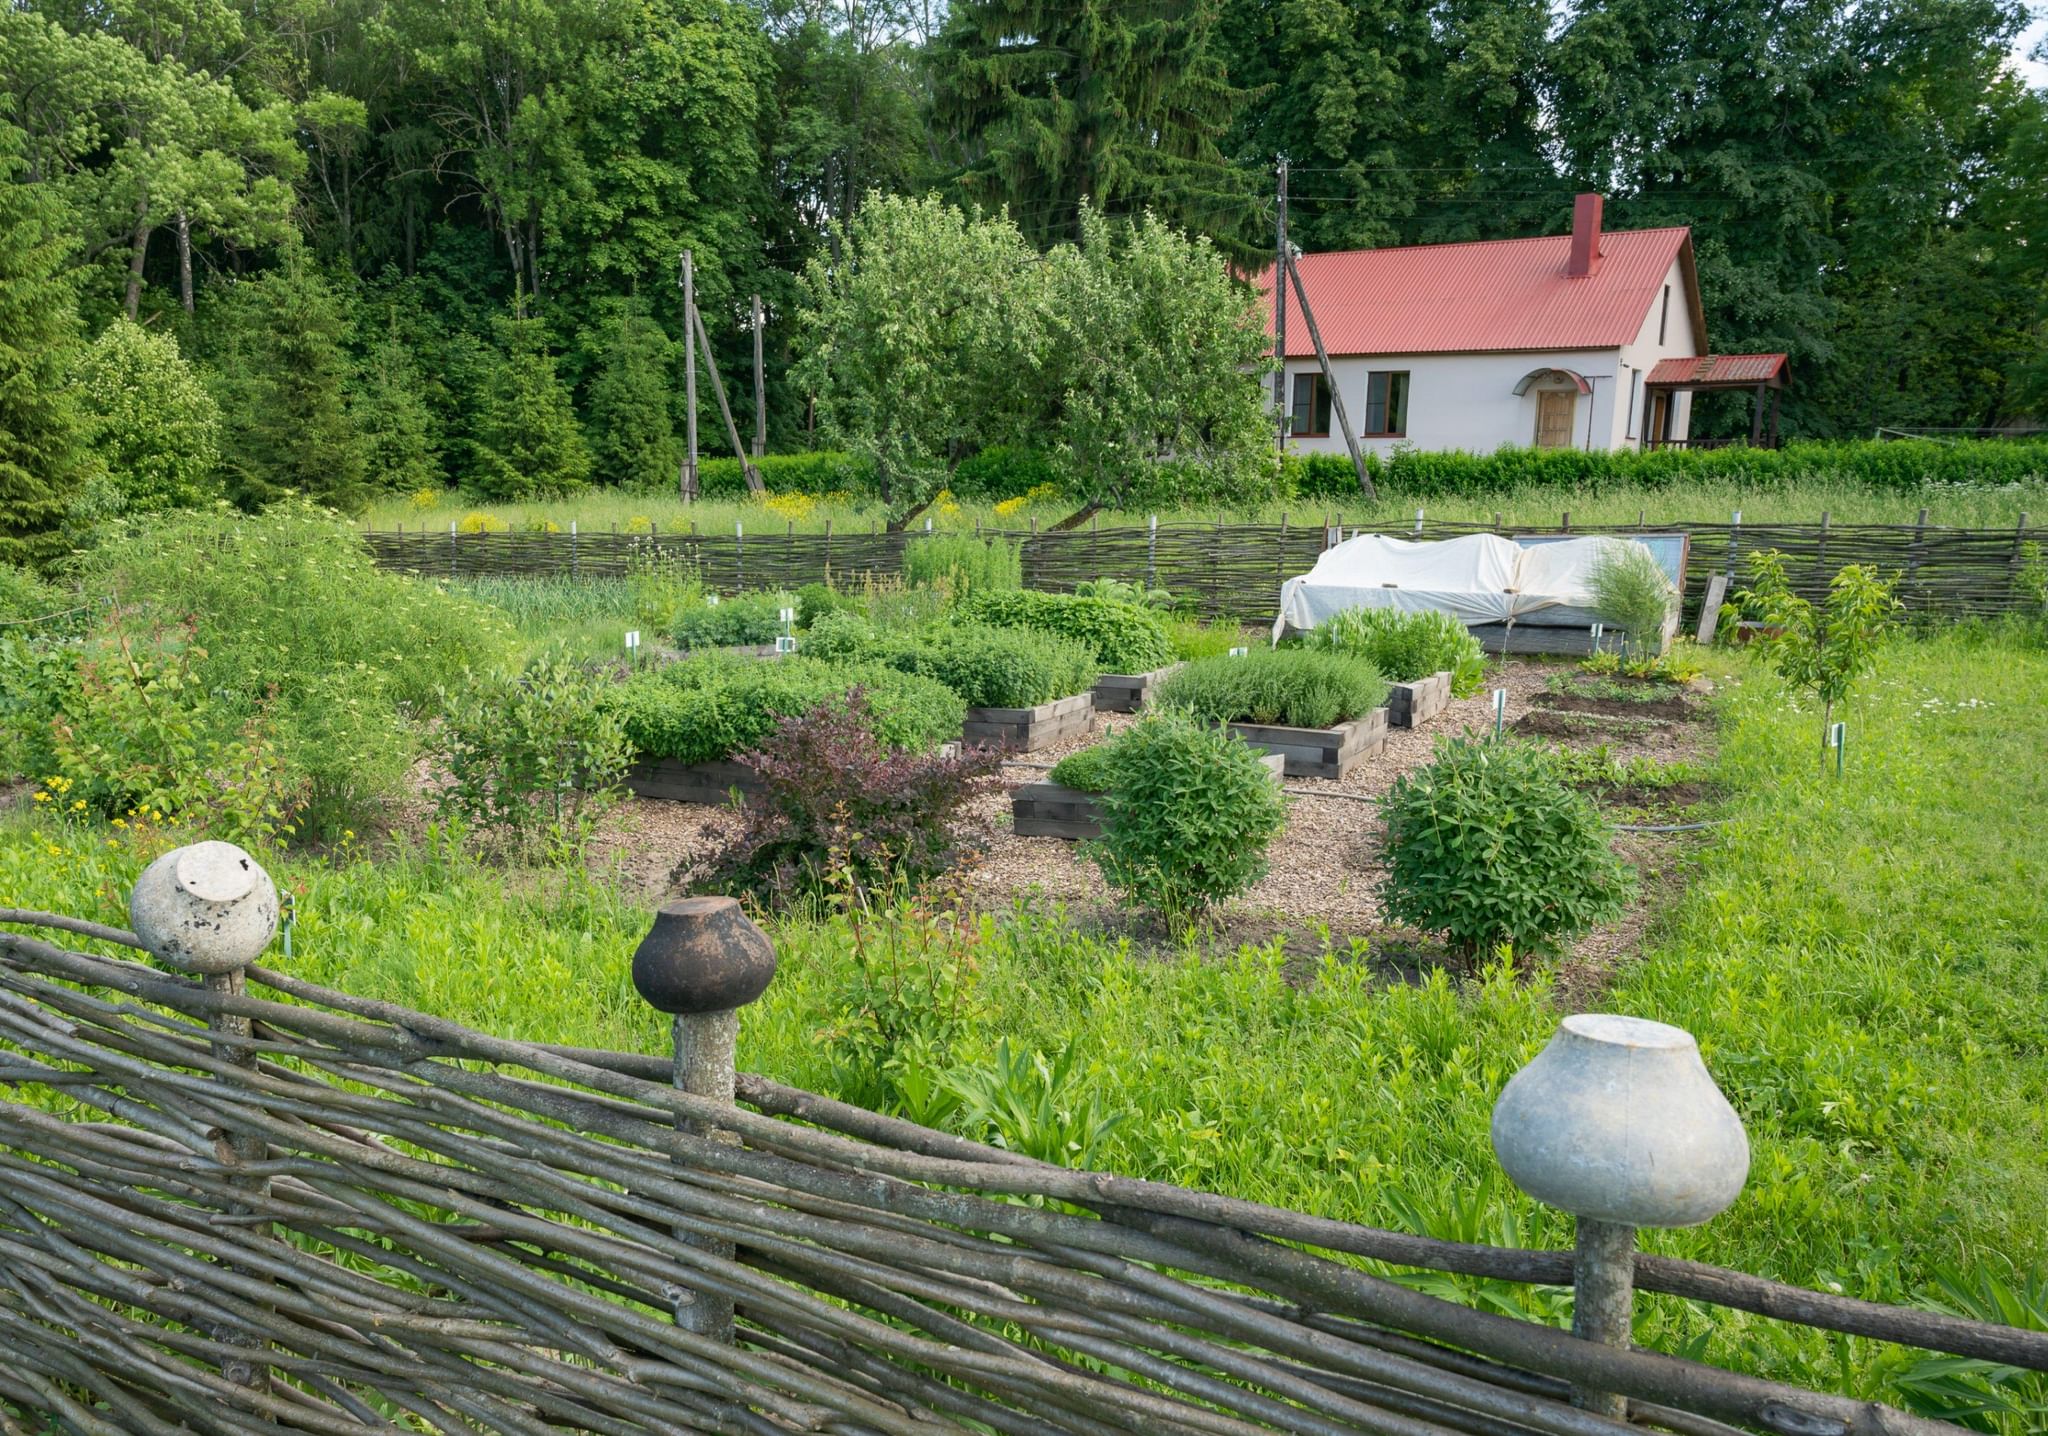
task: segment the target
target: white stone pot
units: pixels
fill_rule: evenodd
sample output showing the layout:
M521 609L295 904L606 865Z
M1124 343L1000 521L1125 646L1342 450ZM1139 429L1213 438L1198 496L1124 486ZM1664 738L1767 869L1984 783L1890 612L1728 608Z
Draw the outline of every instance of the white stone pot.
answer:
M166 852L146 869L130 892L129 923L150 954L169 967L201 974L226 973L249 965L274 937L279 918L278 895L270 876L242 848L225 842L205 841Z
M1586 1218L1635 1227L1681 1227L1701 1224L1728 1207L1746 1181L1750 1153L1743 1125L1707 1072L1692 1035L1666 1024L1617 1015L1582 1014L1567 1017L1545 1049L1506 1085L1492 1115L1491 1136L1498 1159L1519 1188L1545 1203Z

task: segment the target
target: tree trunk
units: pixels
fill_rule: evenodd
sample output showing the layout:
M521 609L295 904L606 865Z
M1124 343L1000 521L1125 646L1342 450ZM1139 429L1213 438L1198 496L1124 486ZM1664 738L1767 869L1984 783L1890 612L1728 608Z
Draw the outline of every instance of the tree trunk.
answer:
M902 515L890 519L886 525L886 531L893 533L905 531L911 522L915 520L932 503L930 498L915 503Z
M150 231L148 197L146 191L139 199L137 205L136 227L131 239L131 258L124 302L125 314L131 321L137 319Z
M181 208L176 215L175 231L176 235L179 267L180 302L188 318L195 313L193 288L189 215Z
M1820 749L1820 761L1821 771L1825 773L1829 748L1829 738L1832 725L1832 701L1824 701L1823 709L1822 738Z
M1103 504L1091 501L1080 509L1052 524L1048 528L1048 532L1061 531L1069 531L1077 528L1103 509Z

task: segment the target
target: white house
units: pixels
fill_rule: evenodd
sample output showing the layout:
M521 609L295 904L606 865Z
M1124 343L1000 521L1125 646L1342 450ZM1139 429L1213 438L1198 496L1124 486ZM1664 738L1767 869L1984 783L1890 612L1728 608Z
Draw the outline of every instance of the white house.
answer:
M1320 335L1342 405L1362 448L1384 450L1400 444L1426 449L1485 452L1507 445L1617 449L1687 443L1692 390L1743 387L1758 391L1752 442L1763 442L1764 391L1782 387L1785 355L1709 356L1689 228L1602 232L1600 195L1578 196L1572 233L1555 236L1301 255L1296 265L1316 323L1313 334L1291 285L1281 307L1291 448L1303 452L1346 452L1313 336ZM1270 268L1264 278L1269 334L1276 320Z

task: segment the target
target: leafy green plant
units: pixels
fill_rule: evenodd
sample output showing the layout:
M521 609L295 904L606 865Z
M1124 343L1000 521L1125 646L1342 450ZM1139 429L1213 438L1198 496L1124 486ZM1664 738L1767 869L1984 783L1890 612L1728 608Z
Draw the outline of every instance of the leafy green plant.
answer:
M1167 613L1175 612L1179 605L1170 592L1162 588L1152 588L1141 582L1105 576L1079 581L1072 590L1076 596L1098 598Z
M960 1101L960 1124L995 1145L1044 1161L1085 1170L1100 1164L1108 1136L1128 1118L1126 1113L1108 1110L1099 1091L1088 1084L1079 1039L1071 1040L1050 1057L1039 1051L1013 1050L1007 1037L1000 1039L991 1065L955 1068L941 1079Z
M845 592L824 583L812 583L801 586L797 595L798 625L807 631L828 614L864 612L865 605L857 595Z
M1381 900L1389 917L1444 935L1467 954L1483 954L1506 944L1516 951L1561 943L1620 914L1632 889L1632 873L1609 849L1611 830L1592 801L1573 789L1542 750L1523 744L1459 737L1439 738L1430 765L1398 776L1381 805L1388 869Z
M1180 707L1209 721L1324 728L1359 718L1385 702L1387 685L1376 666L1363 656L1302 648L1256 649L1244 656L1197 659L1165 680L1158 693L1159 704Z
M1164 620L1154 611L1117 599L1077 594L1056 594L1033 591L983 592L967 599L959 606L962 615L976 622L1005 628L1026 629L1070 639L1089 646L1102 671L1134 674L1152 671L1173 661L1174 651Z
M1642 545L1626 540L1607 541L1589 574L1589 587L1602 623L1626 630L1628 651L1638 656L1655 654L1663 648L1663 630L1679 599L1676 590L1655 557Z
M1286 801L1256 751L1233 734L1180 712L1150 711L1106 746L1106 782L1100 793L1104 835L1083 848L1124 903L1154 911L1175 932L1185 932L1219 904L1245 891L1267 871L1266 849L1285 823Z
M1734 597L1740 613L1762 625L1758 645L1781 678L1796 690L1811 693L1821 704L1821 763L1825 765L1827 740L1835 704L1846 702L1858 681L1875 668L1879 646L1900 607L1891 582L1880 578L1872 566L1847 564L1830 582L1825 605L1818 607L1791 590L1782 555L1772 549L1749 555L1750 585Z
M1025 708L1089 690L1101 671L1092 651L1080 642L1038 632L993 627L975 623L942 624L914 635L892 636L881 655L881 661L942 683L960 695L968 707Z
M685 651L738 646L766 646L790 630L780 616L783 609L795 607L796 601L791 595L777 592L755 592L724 597L717 601L682 607L676 612L670 632L677 647Z
M1891 1377L1891 1384L1903 1394L1902 1405L1923 1415L2002 1436L2039 1431L2048 1417L2048 1374L1974 1358L1932 1355L1917 1358ZM1936 1294L1921 1303L1943 1314L2032 1331L2048 1332L2048 1275L2041 1272L2001 1272L1982 1262L1968 1269L1942 1269L1935 1275Z
M1017 589L1021 584L1021 558L1018 546L1004 539L980 537L964 533L933 533L913 539L905 546L902 569L906 584L917 587L944 587L956 600L974 594Z
M1484 650L1468 628L1453 615L1437 611L1408 612L1389 608L1361 607L1342 611L1303 636L1307 647L1356 654L1368 658L1390 682L1411 683L1441 671L1451 672L1453 695L1469 698L1484 685Z
M1224 621L1206 624L1193 620L1176 618L1168 622L1168 634L1175 658L1179 660L1227 656L1233 647L1248 646L1244 629L1235 623Z
M1050 781L1082 793L1100 793L1106 790L1110 781L1111 743L1099 743L1065 756L1054 764L1048 775Z
M620 716L603 702L604 684L562 658L551 655L535 660L519 673L478 678L442 699L442 719L430 746L451 780L437 795L441 815L460 817L471 830L490 833L523 850L537 841L558 853L579 853L601 815L614 800L633 751Z

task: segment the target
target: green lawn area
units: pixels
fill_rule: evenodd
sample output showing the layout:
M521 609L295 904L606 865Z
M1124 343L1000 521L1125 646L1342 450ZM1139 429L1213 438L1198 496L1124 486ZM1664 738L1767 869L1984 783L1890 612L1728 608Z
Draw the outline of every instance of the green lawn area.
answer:
M1699 1230L1650 1235L1651 1248L1884 1301L1936 1298L1943 1277L2041 1284L2048 1233L2048 833L2036 806L2048 748L2048 653L1958 634L1896 643L1850 712L1847 774L1817 764L1818 718L1741 655L1717 655L1726 822L1686 857L1682 899L1653 926L1643 958L1620 971L1599 1006L1687 1027L1751 1130L1749 1187L1729 1212ZM1519 1196L1499 1174L1485 1135L1491 1106L1506 1078L1542 1046L1562 1013L1548 972L1388 985L1350 953L1319 954L1318 941L1169 960L1102 943L1043 910L952 925L935 913L864 923L860 958L843 916L780 923L781 975L743 1022L741 1064L786 1082L911 1111L1032 1150L1086 1151L1092 1164L1356 1220L1484 1241L1564 1246L1570 1221ZM293 956L270 959L302 976L526 1039L660 1051L665 1028L632 994L626 962L649 917L597 877L495 872L432 842L405 852L286 859L275 866L298 903ZM1662 1299L1644 1300L1640 1336L1802 1382L1899 1401L1909 1354ZM0 891L6 901L117 921L140 859L103 830L37 823L19 809L0 822ZM1443 1287L1559 1320L1567 1294L1459 1281ZM963 1092L1045 1100L1046 1118L991 1117Z

